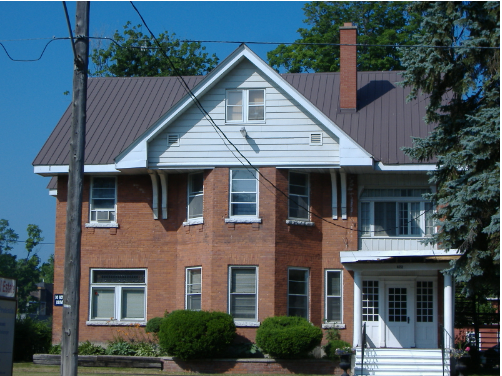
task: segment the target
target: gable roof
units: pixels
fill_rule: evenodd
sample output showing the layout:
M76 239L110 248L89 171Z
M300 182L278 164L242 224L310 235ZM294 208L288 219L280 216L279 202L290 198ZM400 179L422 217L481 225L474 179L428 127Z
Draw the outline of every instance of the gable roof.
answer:
M249 59L267 73L269 78L280 84L285 90L294 91L297 99L327 122L333 122L332 128L341 135L376 160L388 164L405 164L411 162L399 148L411 145L411 136L426 137L433 127L424 124L425 102L419 100L406 103L406 97L409 91L395 84L401 80L398 72L358 72L358 99L359 107L357 112L342 112L339 108L339 73L308 73L279 75L243 45L226 58L209 76L183 77L189 88L203 93L209 85L244 57ZM112 165L118 156L126 154L128 150L162 125L159 121L175 109L191 103L179 79L175 77L134 78L89 78L88 86L85 165ZM71 121L71 107L70 105L33 162L33 166L63 166L68 164Z

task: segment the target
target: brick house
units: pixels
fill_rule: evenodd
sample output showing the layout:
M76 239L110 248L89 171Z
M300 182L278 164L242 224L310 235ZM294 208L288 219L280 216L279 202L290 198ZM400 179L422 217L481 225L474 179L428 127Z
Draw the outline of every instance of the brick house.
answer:
M420 242L435 229L426 214L434 208L421 195L435 189L428 184L427 172L436 166L409 160L400 149L411 144L411 136L424 137L433 129L422 121L426 107L423 99L406 103L407 89L398 86L400 72L356 72L356 46L341 46L341 73L278 74L245 45L240 46L206 77L183 77L184 84L176 77L138 78L89 78L81 258L80 341L105 342L113 337L113 330L122 325L143 324L149 319L177 309L221 310L233 314L240 336L253 341L260 322L273 315L299 315L307 318L316 326L339 328L343 339L360 347L362 325L366 322L369 345L376 348L439 348L440 323L453 334L453 289L451 277L441 274L452 255ZM57 201L54 293L62 293L71 108L68 108L34 161L35 174L53 177L50 184ZM342 44L355 44L356 30L350 23L341 28ZM55 306L53 343L60 342L62 310ZM196 104L184 88L185 83L200 102Z

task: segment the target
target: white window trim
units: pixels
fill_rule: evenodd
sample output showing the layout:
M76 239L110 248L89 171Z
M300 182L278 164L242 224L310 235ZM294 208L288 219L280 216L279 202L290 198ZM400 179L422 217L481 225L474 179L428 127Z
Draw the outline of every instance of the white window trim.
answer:
M287 279L288 283L287 294L287 314L289 317L289 299L290 295L303 296L305 295L294 294L290 294L289 287L290 281L289 272L292 270L299 270L306 271L307 273L306 279L307 283L307 291L306 295L307 299L306 298L307 306L307 320L310 321L310 285L311 287L310 278L310 270L309 268L301 267L288 267L288 272Z
M182 224L185 226L190 225L201 224L203 223L204 201L204 173L202 172L195 172L197 173L192 173L188 174L187 185L187 211L186 215L187 217L187 221ZM190 196L191 198L190 185L191 179L194 175L198 175L196 174L202 174L203 184L202 190L202 194L197 194L192 196L195 196L193 197L202 196L202 212L201 216L192 218L189 218L190 206Z
M94 268L90 270L89 289L89 302L88 321L86 321L86 325L94 325L101 326L99 325L112 326L125 326L133 324L146 325L147 309L147 303L148 299L147 295L148 277L147 268L126 268L118 269ZM122 296L121 292L124 287L127 288L143 288L144 292L144 315L143 319L137 320L124 320L116 317L120 316L122 307L121 302ZM115 316L109 320L96 319L92 319L92 310L93 288L114 288L115 290L114 294L115 304ZM108 283L93 283L93 273L97 271L107 271L105 270L122 271L120 270L127 271L133 270L142 271L145 273L145 282L140 284L132 284L124 283L120 284Z
M325 323L330 324L342 324L344 321L343 313L344 311L343 290L344 286L343 281L343 270L339 269L325 269L324 288L324 319ZM328 317L328 297L338 297L333 295L328 296L328 272L338 272L340 275L340 297L339 295L340 301L340 321L329 321L327 317Z
M228 199L229 204L228 206L229 218L225 218L225 223L261 223L262 220L259 216L259 204L260 200L259 191L259 172L254 170L255 176L256 198L256 215L234 215L232 212L232 186L233 182L232 175L232 171L239 170L249 170L242 168L230 168L229 171L229 194Z
M367 198L365 197L360 199L359 212L359 217L361 220L361 237L368 238L379 238L386 239L390 238L409 239L422 239L431 235L426 234L426 219L427 215L425 212L425 205L431 202L420 197L371 197ZM375 203L382 202L396 203L396 220L395 227L396 235L378 235L379 233L375 232ZM399 232L399 203L420 203L420 207L419 224L421 235L406 234L400 235ZM369 203L369 234L364 234L362 230L362 210L365 203ZM435 232L435 227L433 229Z
M228 295L227 299L228 303L228 308L227 310L228 314L232 315L231 310L231 302L232 272L233 269L255 269L255 319L244 319L234 318L234 322L236 326L243 327L253 327L261 325L258 319L259 306L258 308L259 301L258 297L259 291L259 267L254 265L231 265L228 269Z
M308 173L293 171L288 171L288 193L289 197L293 196L300 197L305 197L297 194L291 194L291 173L302 175L306 175L307 195L307 208L306 206L307 214L307 218L295 217L290 216L291 199L288 199L288 220L291 221L287 224L298 224L308 226L312 226L313 222L311 221L310 204L310 174Z
M117 176L93 176L91 179L89 194L89 222L85 224L85 227L95 227L100 228L98 227L109 228L118 228L117 213L117 185L118 187L117 180ZM96 221L91 220L92 213L93 211L92 207L93 203L93 187L95 178L113 178L115 181L115 193L114 198L115 202L113 212L115 213L115 221L102 221L94 220ZM107 210L107 211L111 211L113 210Z
M225 122L229 124L241 123L245 123L247 124L251 123L262 124L266 122L266 88L237 88L233 89L226 89L225 106ZM264 120L248 120L249 110L249 92L252 90L263 90L263 96L264 100L263 104L264 112ZM231 120L227 119L228 97L229 92L240 92L242 95L242 120Z
M191 295L196 295L198 294L189 294L188 291L188 280L189 272L193 270L200 270L201 279L200 286L201 291L198 295L200 295L201 299L201 310L202 308L202 276L202 269L201 265L196 267L187 267L185 273L185 310L189 309L188 308L188 296Z

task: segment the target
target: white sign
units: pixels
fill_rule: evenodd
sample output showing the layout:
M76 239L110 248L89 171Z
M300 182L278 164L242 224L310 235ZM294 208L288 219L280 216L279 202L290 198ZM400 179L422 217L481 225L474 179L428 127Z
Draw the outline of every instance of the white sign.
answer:
M14 333L16 310L16 300L8 300L0 299L0 376L12 376L13 353Z
M16 294L16 282L14 279L0 278L0 296L4 297L15 298Z

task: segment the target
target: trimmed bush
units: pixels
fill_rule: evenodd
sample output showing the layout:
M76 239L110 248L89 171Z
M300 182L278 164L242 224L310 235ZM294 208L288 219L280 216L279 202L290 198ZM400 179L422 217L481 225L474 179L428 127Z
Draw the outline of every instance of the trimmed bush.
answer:
M160 345L169 355L177 357L182 360L208 358L213 358L224 352L228 345L231 344L235 336L236 329L232 316L226 313L218 312L179 310L171 313L165 318L162 321L158 336Z
M160 327L161 323L164 318L162 317L155 317L147 321L145 328L146 333L157 333L160 331Z
M20 318L16 319L14 331L14 344L13 359L15 362L22 361L33 361L33 354L40 353L47 353L51 347L52 334L51 321L37 321L28 316L24 319Z
M285 359L308 357L308 353L320 344L323 336L322 330L301 317L277 316L279 317L270 317L264 320L257 331L256 342L262 351L274 358Z

